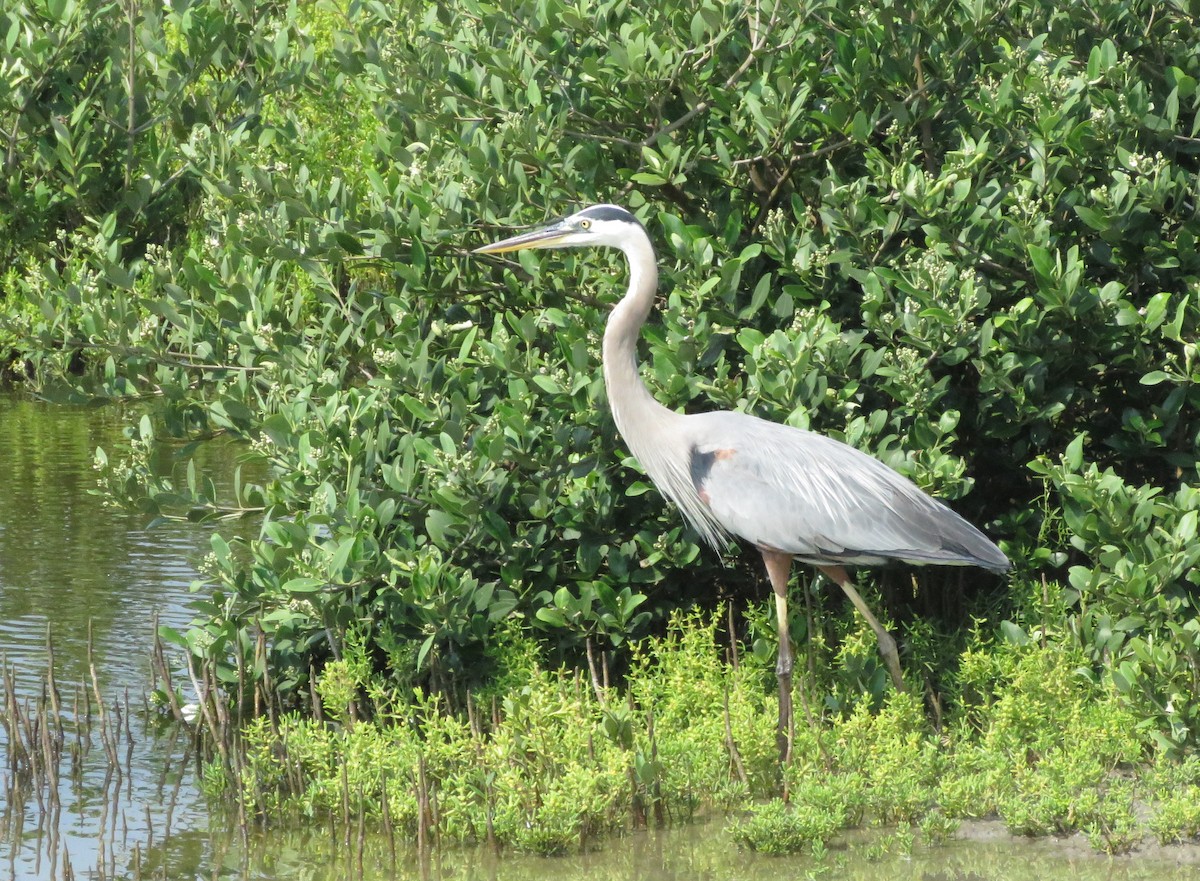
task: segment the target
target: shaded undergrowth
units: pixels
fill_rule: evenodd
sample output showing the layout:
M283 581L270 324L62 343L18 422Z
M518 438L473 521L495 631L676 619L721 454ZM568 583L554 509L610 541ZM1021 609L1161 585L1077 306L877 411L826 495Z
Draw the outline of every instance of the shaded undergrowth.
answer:
M1036 836L1081 833L1101 852L1127 852L1144 840L1187 841L1200 829L1200 813L1186 796L1200 788L1200 762L1160 759L1117 690L1095 684L1078 650L1056 641L1018 643L977 637L960 658L952 705L936 726L918 694L890 694L879 707L863 701L836 709L816 688L799 699L793 761L781 769L775 751L776 701L769 662L720 644L718 618L698 613L676 616L666 637L640 642L622 687L606 687L576 673L543 670L535 652L515 638L504 654L527 665L505 670L503 689L471 696L466 714L448 713L436 699L399 695L370 721L355 720L351 697L371 689L371 682L353 680L353 659L327 670L321 685L326 718L262 717L243 729L236 771L210 765L207 784L214 794L232 785L249 815L266 825L306 817L351 828L377 824L390 839L425 843L480 842L547 854L575 852L626 829L687 821L700 815L725 814L742 846L769 853L808 851L820 856L853 829L884 826L891 831L860 846L873 856L910 849L915 841L945 842L966 818L998 817L1013 834Z

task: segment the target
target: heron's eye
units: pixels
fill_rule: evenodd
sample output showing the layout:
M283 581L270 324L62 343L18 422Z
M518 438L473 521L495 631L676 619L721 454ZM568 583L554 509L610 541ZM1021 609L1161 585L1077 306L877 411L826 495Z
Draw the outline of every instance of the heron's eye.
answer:
M580 222L581 229L587 230L591 228L591 221L585 219Z

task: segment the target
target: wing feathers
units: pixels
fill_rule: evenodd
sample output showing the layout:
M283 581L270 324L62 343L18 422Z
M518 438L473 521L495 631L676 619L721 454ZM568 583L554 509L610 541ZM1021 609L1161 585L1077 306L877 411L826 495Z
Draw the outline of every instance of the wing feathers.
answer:
M956 513L874 458L830 438L736 413L707 413L685 418L691 447L690 476L696 494L724 529L758 545L785 551L814 562L877 563L893 558L918 563L977 565L1003 572L1011 564L995 545Z

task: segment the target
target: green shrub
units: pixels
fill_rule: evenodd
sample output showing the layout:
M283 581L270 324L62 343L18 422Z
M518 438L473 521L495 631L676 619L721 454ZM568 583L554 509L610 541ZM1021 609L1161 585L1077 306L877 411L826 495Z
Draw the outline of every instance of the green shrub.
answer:
M746 818L739 820L730 827L732 835L739 844L761 853L775 855L791 854L820 847L842 827L843 817L834 811L822 810L807 805L792 807L780 800L773 800L751 810Z
M919 825L923 842L928 846L934 847L944 845L953 838L961 823L958 819L941 812L933 811L921 818Z
M1160 802L1154 806L1154 811L1148 823L1150 830L1162 844L1191 841L1200 835L1200 787L1190 785L1165 794Z
M784 768L782 784L772 775L776 705L743 680L764 675L750 663L735 668L718 657L716 616L678 615L667 635L639 641L625 687L597 690L570 671L510 670L508 690L495 692L466 719L445 712L438 698L424 698L401 712L347 725L324 724L292 715L250 723L243 734L244 756L229 769L215 762L204 773L208 793L232 786L248 814L268 823L303 817L331 823L384 823L384 800L392 833L408 841L417 837L424 786L428 840L491 843L543 854L574 853L624 829L731 812L730 832L741 845L767 854L806 851L823 861L828 845L845 830L882 826L878 834L845 836L866 860L912 849L917 830L930 845L950 839L962 817L998 816L1012 832L1035 837L1082 832L1098 851L1121 854L1152 834L1165 841L1193 838L1197 764L1158 757L1152 765L1141 761L1147 744L1128 732L1129 717L1114 693L1097 700L1088 679L1069 666L1079 655L1059 645L1007 644L993 655L1007 673L990 684L986 705L968 706L940 732L933 730L914 695L893 695L878 714L861 705L849 714L824 714L799 730L792 764ZM1067 728L1036 724L1049 714L1068 721Z
M653 393L672 409L735 408L830 433L880 457L999 537L1016 563L1016 590L984 574L934 571L881 579L887 616L912 635L905 657L939 695L955 645L975 615L994 628L1008 614L1022 634L1071 632L1099 695L1111 684L1161 748L1180 754L1196 744L1195 490L1200 264L1193 228L1200 36L1194 16L1142 0L1074 5L1018 0L1003 8L918 1L907 13L837 0L794 16L785 4L523 4L519 12L486 3L192 4L151 8L72 0L0 21L15 85L0 96L11 184L1 198L4 332L38 381L90 399L148 397L157 403L128 453L99 456L105 486L149 517L262 515L260 539L214 542L195 629L171 636L229 686L245 674L286 706L311 711L312 675L343 655L348 631L359 628L375 685L360 707L367 716L416 687L460 711L484 688L490 643L515 618L559 661L582 667L602 654L623 671L630 639L665 630L672 609L729 598L741 610L763 595L757 565L724 570L629 463L605 409L596 342L614 286L608 256L467 260L467 250L506 228L582 203L620 199L645 220L662 254L663 309L645 332ZM840 599L815 596L813 621L795 625L819 674L811 688L846 713L864 691L878 707L887 689ZM159 442L196 442L220 433L248 441L271 469L268 484L222 500L201 476L162 477L147 465ZM1065 583L1050 603L1035 603L1043 581Z
M800 738L793 751L794 763L784 768L785 787L793 804L828 808L831 798L847 825L908 823L924 815L933 804L935 784L940 774L942 760L937 742L932 736L918 699L911 695L895 694L877 714L861 703L847 717L834 717L812 742Z

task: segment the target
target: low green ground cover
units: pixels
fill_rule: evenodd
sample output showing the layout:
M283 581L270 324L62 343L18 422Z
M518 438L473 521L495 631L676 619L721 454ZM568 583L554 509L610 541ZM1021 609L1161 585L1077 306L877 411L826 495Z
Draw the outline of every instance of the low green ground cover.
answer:
M1081 671L1083 656L1061 640L1047 643L980 642L966 651L955 687L961 698L934 728L918 695L893 693L874 709L866 699L844 712L831 712L810 694L813 710L797 729L792 763L780 766L775 745L776 705L769 666L748 655L733 664L716 619L698 613L675 617L666 636L640 642L624 686L597 689L577 672L544 670L527 650L504 690L476 696L470 716L457 718L432 701L395 700L393 710L356 723L343 711L322 722L293 715L253 722L244 732L245 757L233 781L214 768L210 781L215 793L237 786L247 809L269 824L304 815L322 821L387 823L398 837L456 842L485 842L542 853L571 853L631 827L726 815L740 844L764 853L811 852L820 855L851 829L880 826L891 831L860 846L869 855L947 840L963 818L998 817L1014 835L1038 836L1083 833L1098 851L1122 853L1144 841L1192 841L1198 833L1200 762L1155 761L1152 742L1119 693L1100 689ZM365 693L371 684L355 681L355 693Z

